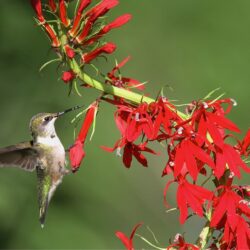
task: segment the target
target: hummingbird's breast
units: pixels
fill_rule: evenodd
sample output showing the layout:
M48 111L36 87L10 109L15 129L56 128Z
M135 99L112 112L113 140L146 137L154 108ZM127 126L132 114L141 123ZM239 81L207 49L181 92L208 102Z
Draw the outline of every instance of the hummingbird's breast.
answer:
M37 145L43 167L47 169L48 172L56 177L58 174L58 177L65 173L66 169L65 168L65 150L60 140L57 136L56 136L52 138L50 137L38 137L36 141L36 145Z

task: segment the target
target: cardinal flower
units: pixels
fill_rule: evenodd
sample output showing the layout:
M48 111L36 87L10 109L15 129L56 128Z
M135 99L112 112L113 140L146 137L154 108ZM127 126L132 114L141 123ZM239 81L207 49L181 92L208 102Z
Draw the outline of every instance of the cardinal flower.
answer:
M48 3L51 11L54 12L56 11L57 7L56 2L55 4L55 0L49 0Z
M84 54L82 57L83 62L87 64L91 61L97 57L101 54L103 53L110 54L114 52L116 48L115 44L114 44L110 42L111 43L107 43L101 47L100 47L89 53Z
M127 23L131 18L132 16L129 14L124 14L116 19L112 22L103 27L100 31L91 38L85 41L84 44L90 45L97 41L99 39L104 35L108 33L112 29L120 27Z
M81 163L84 156L85 156L85 152L83 150L84 145L87 135L92 124L96 116L98 108L98 102L95 102L91 104L87 112L80 131L74 144L70 149L69 156L70 156L70 160L73 172L77 171Z
M214 173L217 178L220 178L226 170L227 169L229 168L231 172L239 178L241 177L240 168L249 173L250 173L250 168L244 163L239 154L234 147L228 144L225 144L221 145L221 148L215 148L215 152L214 152L216 160L215 169L214 168Z
M107 75L108 76L108 80L105 82L110 84L121 88L134 87L138 89L143 90L144 89L144 85L142 83L135 79L121 76L121 75L116 76L117 71L118 72L120 73L120 69L130 60L130 57L127 57L110 71Z
M129 238L122 232L118 231L116 232L116 236L120 239L126 248L128 250L134 250L133 242L133 238L137 229L143 224L141 223L139 224L138 224L133 228L132 233L131 233Z
M238 187L231 185L232 183L232 177L231 179L230 177L225 186L221 186L217 188L222 192L219 196L213 198L213 205L214 209L211 220L211 227L219 228L225 224L227 222L230 228L234 231L237 225L238 221L238 215L240 214L244 214L250 218L250 209L247 202L245 202L244 198L241 196L235 191L240 190L242 189Z
M78 8L77 12L75 16L71 30L70 29L69 33L73 38L76 35L78 27L79 27L80 23L83 13L84 9L91 3L91 0L81 0L81 1Z
M70 25L70 21L67 16L66 5L65 0L59 0L59 14L61 21L65 27L68 27Z
M82 30L76 38L76 40L78 43L82 43L89 33L93 25L99 17L100 17L106 14L107 12L118 4L118 1L116 0L103 0L103 1L87 12L85 15L87 21Z
M180 223L182 224L186 221L188 214L188 207L190 207L198 216L202 217L203 215L203 211L202 206L205 202L206 200L210 201L212 199L213 193L210 191L204 188L194 184L190 184L186 179L182 178L178 181L177 197L177 201L178 207L180 211ZM169 185L174 181L171 181L167 183L167 184L164 191L164 197L166 197L167 191L169 187Z
M236 151L239 151L241 155L245 155L247 157L250 153L250 127L247 132L247 133L243 139L243 140L238 142L238 143L239 144L234 147L238 150Z
M41 0L31 0L31 4L33 8L36 13L39 24L42 25L43 28L49 37L52 43L52 47L56 47L55 48L60 46L60 40L59 40L57 35L55 31L51 25L47 23L43 15L42 10Z
M37 18L40 22L40 23L44 23L45 21L42 11L42 7L41 0L31 0L31 4L35 12L36 12Z
M185 175L188 172L194 180L196 180L199 172L200 170L198 167L198 161L205 163L214 168L214 163L212 159L209 155L205 150L201 148L192 141L189 139L184 139L176 146L175 153L175 157L173 162L174 168L174 176L177 177L181 174L181 175Z

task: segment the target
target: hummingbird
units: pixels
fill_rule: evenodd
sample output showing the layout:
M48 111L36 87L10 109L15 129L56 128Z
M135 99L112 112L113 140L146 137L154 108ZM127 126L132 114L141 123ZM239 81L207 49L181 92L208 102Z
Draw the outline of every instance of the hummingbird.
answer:
M57 119L66 113L81 108L81 106L77 106L61 112L55 113L39 113L31 118L29 127L32 138L32 141L23 142L10 146L4 148L0 148L0 167L17 167L29 172L36 171L38 183L38 193L39 217L42 229L44 227L45 219L49 204L52 197L59 184L61 183L64 176L70 172L66 167L65 154L65 149L56 133L54 124Z

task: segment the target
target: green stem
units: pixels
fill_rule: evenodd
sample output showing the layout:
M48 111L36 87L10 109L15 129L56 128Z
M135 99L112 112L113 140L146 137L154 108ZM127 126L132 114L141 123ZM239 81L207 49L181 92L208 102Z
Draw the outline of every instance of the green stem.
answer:
M96 89L108 94L123 98L136 104L145 103L149 104L156 101L155 100L149 97L124 89L120 88L100 82L94 79L85 73L83 73L80 67L77 63L75 59L71 59L73 60L70 60L70 66L71 68L74 72L83 82ZM179 116L184 119L187 119L187 115L179 111L176 111Z

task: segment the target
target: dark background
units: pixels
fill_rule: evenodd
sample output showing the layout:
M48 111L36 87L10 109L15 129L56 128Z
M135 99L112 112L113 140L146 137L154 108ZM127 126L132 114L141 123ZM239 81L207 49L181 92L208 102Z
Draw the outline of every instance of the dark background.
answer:
M86 145L86 157L79 172L66 178L55 194L50 206L45 229L41 229L38 220L38 211L36 191L36 177L34 173L28 173L15 169L0 169L0 247L6 249L36 249L40 248L55 249L115 249L123 247L114 234L116 230L121 230L129 235L134 224L142 221L152 229L163 246L167 245L169 238L179 232L185 232L187 240L194 240L201 227L198 219L191 219L182 227L178 227L178 212L167 213L163 203L163 189L169 178L160 178L167 156L151 157L148 170L134 162L130 170L125 169L121 163L121 159L100 149L100 145L112 146L119 135L113 120L113 108L108 105L103 105L98 117L95 136L91 142ZM146 92L154 97L163 85L169 84L175 91L166 90L166 95L184 104L202 97L215 88L221 87L221 92L226 92L226 97L232 97L239 103L230 116L245 133L249 124L250 28L250 2L245 0L232 1L224 0L219 1L179 0L143 0L129 1L121 0L121 4L110 14L113 18L123 13L133 13L133 20L120 30L114 30L107 40L116 42L119 48L106 66L104 60L99 60L99 65L106 73L112 66L115 58L121 60L128 55L132 56L132 60L122 71L125 75L149 82ZM40 74L38 68L54 56L44 35L32 19L34 15L28 1L12 0L0 2L0 115L0 147L29 139L28 122L33 115L40 112L53 112L60 111L77 104L89 104L97 94L94 90L84 91L82 100L78 96L67 97L67 86L59 80L60 76L53 64ZM69 123L74 114L70 114L57 122L57 132L66 147L73 143L73 126ZM145 227L137 231L153 242L152 236ZM167 200L174 206L175 202L174 184ZM140 239L135 238L135 246L143 245Z

